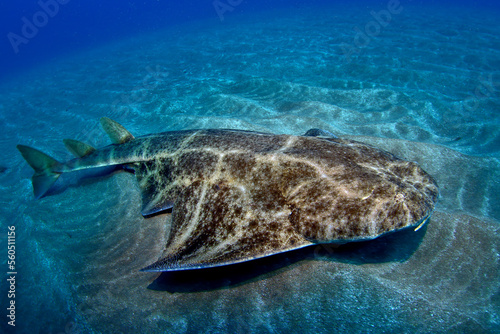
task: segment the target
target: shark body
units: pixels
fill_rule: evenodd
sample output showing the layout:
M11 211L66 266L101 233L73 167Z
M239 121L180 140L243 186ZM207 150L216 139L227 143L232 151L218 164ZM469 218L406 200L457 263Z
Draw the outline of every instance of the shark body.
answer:
M42 197L62 173L103 166L120 165L135 173L142 193L142 214L146 217L172 209L173 216L170 234L163 254L158 261L142 269L144 271L169 271L204 268L233 264L321 243L346 242L372 239L389 232L424 224L431 214L438 196L438 188L435 180L415 163L400 159L389 153L359 142L328 136L323 131L311 130L303 136L280 135L238 130L192 130L160 133L135 138L119 124L107 118L102 118L101 123L114 144L99 149L75 140L65 140L66 147L78 157L62 164L42 152L19 144L18 149L36 172L32 178L35 197Z

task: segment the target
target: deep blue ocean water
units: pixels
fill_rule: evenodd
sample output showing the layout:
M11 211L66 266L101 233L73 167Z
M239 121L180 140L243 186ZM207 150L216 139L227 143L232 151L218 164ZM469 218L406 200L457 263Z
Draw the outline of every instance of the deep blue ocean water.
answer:
M7 333L334 333L500 333L500 5L493 1L326 1L198 0L189 2L135 1L20 0L0 3L0 248L1 296L0 329ZM15 148L18 143L33 146L63 161L72 158L62 144L62 138L76 138L100 148L110 142L98 125L101 116L113 117L135 135L198 128L230 128L300 135L311 128L322 128L339 136L366 142L418 163L438 181L441 196L427 228L415 235L401 235L352 246L307 250L218 271L158 275L137 271L160 257L171 220L164 214L144 220L140 214L140 193L133 176L122 172L99 177L63 176L49 196L36 201L32 196L31 170ZM15 225L15 268L9 270L8 231ZM15 328L7 307L15 301Z
M3 60L0 68L2 73L14 73L34 66L59 56L95 47L140 33L156 31L160 29L201 19L214 20L218 21L230 18L231 14L253 13L280 8L305 6L300 2L274 1L273 6L264 1L245 2L241 1L224 2L202 1L198 0L187 3L155 0L140 2L107 1L106 3L70 1L62 1L55 6L51 1L43 2L22 0L15 3L5 3L0 4L2 37L1 46ZM22 29L26 24L22 17L27 18L30 23L34 23L34 19L40 22L41 27L34 26L39 32L33 32L34 37L28 37L29 43L19 45L18 52L6 35L11 32L23 38ZM41 11L47 13L48 18L45 23L43 16L36 15ZM308 1L308 4L323 3L320 1ZM31 32L28 27L29 36Z
M198 0L187 3L152 0L140 2L111 0L104 3L72 1L62 1L55 6L49 1L20 0L12 3L4 1L0 6L0 26L3 36L0 47L3 62L0 65L0 73L16 73L59 56L91 48L139 33L153 31L174 25L201 19L214 20L229 19L239 14L251 15L281 8L298 8L312 6L327 6L333 4L342 4L341 1L312 0L306 2L277 0L270 4L266 1L260 0L251 1L235 0L231 2ZM467 7L475 10L498 11L500 5L493 0L469 1L442 1L430 0L424 1L410 0L405 2L420 6L440 6ZM13 33L23 37L22 28L26 24L23 17L33 24L33 17L37 18L41 26L29 39L29 43L19 45L19 52L16 51L6 34ZM360 20L369 11L362 12L364 8L378 8L381 1L351 1L348 5L359 9ZM41 11L48 13L48 19L44 20L43 16L36 16Z

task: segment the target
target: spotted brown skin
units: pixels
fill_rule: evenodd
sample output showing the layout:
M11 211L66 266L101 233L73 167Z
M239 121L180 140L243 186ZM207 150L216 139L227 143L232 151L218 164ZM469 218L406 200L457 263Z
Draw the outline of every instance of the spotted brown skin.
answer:
M389 232L422 224L430 216L438 196L438 188L434 179L414 163L400 159L389 153L359 142L331 137L278 135L236 130L191 130L142 136L121 144L111 145L64 164L60 172L110 165L122 165L134 170L143 196L143 216L148 216L172 208L172 226L163 256L159 261L143 269L147 271L168 271L211 267L241 262L319 243L343 242L372 239Z

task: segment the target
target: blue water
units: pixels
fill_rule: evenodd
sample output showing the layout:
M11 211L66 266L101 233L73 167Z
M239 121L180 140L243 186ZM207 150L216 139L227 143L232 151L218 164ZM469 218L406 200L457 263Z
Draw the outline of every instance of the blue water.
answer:
M500 4L492 1L306 1L218 1L123 1L21 1L0 3L0 248L1 298L0 327L7 333L305 333L389 333L500 333L500 183ZM140 193L133 176L122 172L95 178L64 175L51 195L39 200L33 200L30 169L15 148L16 144L32 145L62 161L72 158L62 144L62 138L75 138L99 147L110 143L97 122L103 115L117 120L135 135L195 128L231 128L301 135L310 128L322 128L336 135L369 143L419 164L436 179L440 187L440 199L428 227L413 238L410 234L364 244L309 250L223 270L158 276L137 271L160 257L170 222L168 215L144 219L140 215ZM9 298L7 236L9 226L16 227L16 297ZM16 301L16 327L9 325L6 310L11 300Z
M152 0L146 1L125 1L112 0L105 3L93 2L66 1L61 4L53 5L51 1L42 1L42 6L36 1L23 0L13 3L0 3L0 25L2 37L0 47L2 51L2 62L0 66L0 73L15 73L23 69L35 67L41 63L65 54L72 53L95 47L140 33L155 31L167 27L201 19L216 20L235 14L258 12L292 5L289 1L275 1L271 8L265 1L253 1L246 3L242 1L233 1L234 6L222 1L226 6L214 6L213 2L197 0L190 3ZM34 23L34 17L40 22L41 27L34 26L39 31L33 33L33 37L28 38L28 43L14 47L7 37L8 32L23 37L22 29L26 24L22 17L27 18L30 23ZM49 14L46 22L36 14L41 11ZM301 6L299 1L293 4ZM316 1L308 1L312 4Z
M341 1L314 0L305 2L277 0L271 5L266 1L261 0L249 1L236 0L231 2L198 0L187 3L152 0L140 2L111 0L104 3L93 2L63 1L59 2L45 1L21 0L13 3L3 2L0 6L0 29L2 37L0 44L2 59L0 66L0 74L14 74L24 69L35 67L39 64L66 54L91 48L139 33L149 32L174 25L201 19L216 20L226 20L239 14L251 15L279 8L296 8L315 6L327 6ZM410 0L405 2L424 7L430 5L464 7L482 10L500 11L500 5L494 1L424 1ZM34 25L34 20L41 23L39 28L36 24L33 38L28 36L28 42L15 46L7 36L10 32L23 37L23 27L27 25L23 18ZM369 11L362 12L364 7L382 8L383 1L365 1L351 1L349 6L359 9L360 18ZM39 14L40 12L48 14L46 20Z

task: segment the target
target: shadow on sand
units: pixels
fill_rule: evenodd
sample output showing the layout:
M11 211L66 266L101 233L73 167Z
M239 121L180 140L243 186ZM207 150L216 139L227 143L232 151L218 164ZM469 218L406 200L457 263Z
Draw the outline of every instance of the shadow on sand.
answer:
M310 261L317 260L357 264L393 262L404 262L416 251L424 236L427 228L427 224L416 232L412 228L403 230L380 237L374 240L341 244L322 244L238 264L214 268L168 272L162 273L147 287L152 290L185 293L229 288L272 277L297 262L306 260Z

